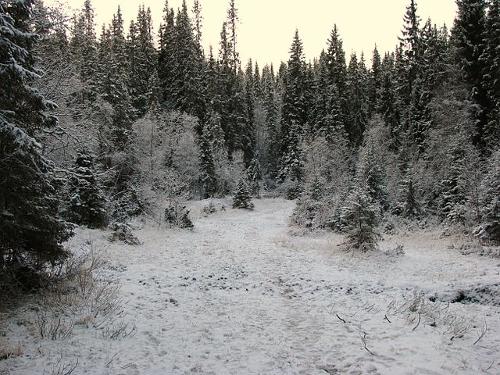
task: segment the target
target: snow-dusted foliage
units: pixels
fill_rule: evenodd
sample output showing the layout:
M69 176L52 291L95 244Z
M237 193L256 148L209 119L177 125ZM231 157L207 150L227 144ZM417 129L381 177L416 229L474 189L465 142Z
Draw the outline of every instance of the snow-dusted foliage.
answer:
M380 234L377 232L378 220L378 209L372 202L373 200L370 196L367 185L365 188L359 187L354 188L347 199L347 203L343 209L342 219L346 226L347 240L346 245L348 249L360 250L364 252L375 249L380 238Z
M164 211L164 219L168 226L173 227L185 229L190 229L194 227L189 215L190 211L185 206L175 199L168 200L168 202L166 207Z
M194 129L198 122L194 117L176 112L160 112L151 112L134 124L134 128L137 135L136 142L137 157L139 161L139 166L141 178L141 189L147 199L153 199L157 196L192 198L198 196L199 188L199 182L198 178L200 169L198 155L199 150Z
M254 204L252 201L252 199L248 185L248 182L246 178L242 177L239 181L235 192L233 198L233 202L232 207L236 209L254 209Z
M54 124L55 119L46 114L46 110L53 106L29 85L38 76L33 67L33 57L31 48L37 36L27 28L32 5L32 1L0 1L0 177L0 247L0 289L5 290L4 276L11 276L24 288L30 281L20 275L34 275L49 261L54 263L64 258L65 254L62 243L70 237L70 227L59 216L60 195L58 191L60 184L54 173L53 164L42 155L42 147L33 136L37 130Z
M482 180L480 189L479 202L481 209L481 225L475 230L475 234L481 239L485 241L490 241L497 244L500 244L500 150L496 150L490 158L488 166L488 171Z
M337 231L342 229L341 214L342 205L353 177L351 170L351 158L346 141L342 138L330 142L321 137L309 143L303 143L303 149L306 156L305 169L305 186L292 217L292 222L297 225L312 229L325 229L329 228Z
M69 220L74 223L81 225L85 225L92 228L99 228L105 226L107 221L106 205L106 201L99 182L96 177L95 172L94 158L87 149L82 149L78 154L76 159L74 168L71 172L69 184L69 204L67 208L68 212L67 215Z

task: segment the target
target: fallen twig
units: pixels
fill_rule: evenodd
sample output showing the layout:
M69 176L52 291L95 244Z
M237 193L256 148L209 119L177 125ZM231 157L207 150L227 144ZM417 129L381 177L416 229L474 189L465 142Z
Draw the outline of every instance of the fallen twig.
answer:
M414 331L419 327L421 320L421 315L422 314L418 313L418 320L417 325L411 330Z
M337 313L336 316L336 317L345 324L347 323L345 319L341 318Z
M367 347L366 336L367 336L366 332L363 332L363 336L361 336L361 339L365 350L370 354L374 356L376 355Z
M485 335L488 329L487 323L485 319L484 324L484 325L481 333L479 337L473 344L474 345L476 345Z

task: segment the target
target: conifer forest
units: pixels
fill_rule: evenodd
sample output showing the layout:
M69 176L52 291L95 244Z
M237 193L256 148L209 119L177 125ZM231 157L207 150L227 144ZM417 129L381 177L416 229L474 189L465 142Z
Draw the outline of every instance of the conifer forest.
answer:
M443 26L421 17L418 0L406 0L399 34L391 51L350 52L345 46L341 28L332 23L330 35L314 35L325 47L315 55L306 57L300 27L290 36L288 59L279 65L254 60L242 61L239 29L245 17L238 4L249 0L227 0L227 14L212 48L205 48L204 22L213 1L183 0L178 7L165 0L161 16L138 2L135 15L123 14L120 6L104 25L98 25L97 0L82 0L77 11L42 0L0 0L0 375L277 374L333 375L338 374L500 374L500 0L438 0L457 3L454 23Z

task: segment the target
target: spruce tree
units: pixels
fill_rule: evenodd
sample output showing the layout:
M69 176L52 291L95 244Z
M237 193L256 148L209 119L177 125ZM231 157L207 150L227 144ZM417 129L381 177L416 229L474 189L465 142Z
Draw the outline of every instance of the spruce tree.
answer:
M156 66L156 52L152 32L152 17L150 9L140 5L137 20L131 22L127 43L128 82L128 86L132 102L138 116L143 116L149 108L149 101L151 90L151 79Z
M338 98L339 117L338 119L339 123L343 124L344 128L343 132L348 133L347 125L349 112L348 105L347 78L347 67L345 53L342 39L336 25L335 24L328 40L328 46L325 57L328 73L328 85L331 91L336 89L336 94Z
M163 106L169 109L174 109L174 88L173 84L175 71L175 43L176 39L175 20L175 14L173 9L169 8L168 0L166 0L165 4L163 22L161 25L159 35L159 47L157 68L158 72L159 88L161 101Z
M274 73L272 66L267 65L263 68L262 77L262 92L266 117L265 119L266 137L268 141L266 153L267 155L267 162L264 167L270 177L274 179L277 177L278 170L279 150L279 115L278 98L279 94L277 91L276 83Z
M48 102L30 85L38 76L33 66L35 60L32 52L37 36L30 28L30 18L33 1L0 1L0 83L0 161L0 258L0 273L13 272L24 266L32 267L41 270L46 261L55 262L63 258L66 254L61 244L70 237L70 227L58 217L60 201L57 190L58 182L54 176L52 164L42 156L41 146L33 137L36 130L55 124L55 118L47 115L46 110L54 106Z
M347 239L346 245L348 249L358 250L365 252L375 249L380 238L380 235L377 231L378 220L376 208L372 205L369 195L363 190L362 185L354 188L347 200L347 204L343 211L343 215L342 219L346 225Z
M347 107L348 108L347 127L347 133L352 146L357 147L361 145L364 133L368 120L369 103L367 95L368 89L368 77L363 57L359 63L355 53L351 57L348 69L348 74L347 89L349 100Z
M484 40L485 48L481 57L483 68L483 82L482 86L485 88L487 96L486 120L484 132L484 143L487 152L492 152L498 144L500 138L500 50L498 47L500 44L500 0L492 0L490 3L486 21Z
M315 75L313 87L314 89L314 99L311 107L310 120L312 126L313 138L319 136L323 137L331 143L339 139L346 139L345 129L345 125L342 119L341 104L340 95L336 84L330 81L329 72L327 64L326 54L323 52L320 56L320 58L315 69Z
M170 83L172 86L171 91L174 108L180 111L198 117L201 121L205 120L205 106L203 89L202 85L203 57L194 35L192 23L190 18L185 0L184 0L181 9L178 11L175 24L175 39L173 55L174 56L172 73L173 79Z
M416 195L415 185L411 176L406 176L402 180L400 184L400 188L398 194L398 201L394 209L394 213L401 216L412 219L418 218L421 213L421 208Z
M262 178L262 174L259 162L257 156L251 160L250 164L246 170L246 175L248 183L249 190L251 194L256 197L259 197L260 193L260 181Z
M217 191L217 178L215 170L215 165L214 161L213 148L214 139L215 135L213 129L213 121L217 121L213 113L212 115L203 128L202 134L199 141L200 157L200 181L202 188L202 193L203 199L213 198Z
M486 151L485 128L487 121L487 112L488 104L487 89L484 84L483 77L485 69L485 61L480 56L484 56L485 50L486 14L487 0L457 0L458 12L452 32L452 38L455 54L455 60L463 79L466 83L470 94L470 98L476 105L476 109L473 114L476 121L476 127L474 137L474 144L480 148L484 154Z
M397 89L394 68L394 61L392 55L386 55L383 60L382 69L383 69L378 111L381 115L384 121L390 130L391 138L390 143L391 149L395 151L398 150L401 144L401 132L400 121L401 117L400 108L400 102Z
M96 82L97 78L97 42L95 30L95 14L94 9L90 0L85 0L83 8L79 13L75 15L73 20L72 37L70 43L70 50L77 68L82 86L81 90L78 94L81 96L81 100L86 100L95 101L97 96Z
M94 160L91 154L85 148L78 153L70 179L69 186L69 200L68 215L71 222L81 225L85 225L91 228L100 228L106 225L106 221L105 198L96 179L95 172Z
M244 99L244 125L241 133L241 144L244 156L244 163L247 168L249 168L255 159L255 152L256 134L254 113L256 100L254 76L253 75L253 64L251 60L249 60L243 79L244 81L243 93Z
M251 200L251 196L249 191L248 184L245 177L241 177L238 183L237 188L235 194L233 198L233 208L242 209L253 209L254 205Z
M305 100L307 87L306 70L303 53L303 46L299 36L298 30L296 30L290 52L290 57L284 82L283 104L281 124L280 170L279 177L281 181L289 180L298 185L302 178L302 170L300 145L301 137L303 133L307 122L308 114L307 102Z
M484 177L481 186L480 202L481 201L482 224L476 234L482 239L486 241L490 241L497 244L500 244L500 150L498 150L492 154L488 163L488 171Z
M404 24L401 37L400 38L400 44L403 54L403 60L405 65L404 70L404 76L401 81L403 84L401 88L404 95L405 103L409 104L412 93L414 89L414 83L417 78L419 66L421 59L421 47L420 18L417 13L417 4L415 0L410 0L410 4L406 7L406 12L404 16Z
M380 94L383 80L382 63L381 57L376 45L373 53L372 62L372 66L370 74L369 93L369 115L372 115L379 111L380 105Z

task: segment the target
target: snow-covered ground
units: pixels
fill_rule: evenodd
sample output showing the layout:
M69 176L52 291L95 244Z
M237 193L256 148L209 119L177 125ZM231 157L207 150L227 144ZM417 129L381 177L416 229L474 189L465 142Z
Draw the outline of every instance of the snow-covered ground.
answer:
M18 348L21 355L0 361L0 374L63 374L75 364L74 374L306 374L500 374L500 260L476 255L462 255L450 246L455 240L451 237L441 239L438 232L425 232L389 237L382 243L380 252L366 254L344 253L338 245L343 240L340 236L329 234L298 236L291 235L287 220L295 203L277 199L258 200L254 211L228 209L205 218L199 215L200 203L194 206L195 231L172 230L148 223L135 232L144 244L136 247L107 242L108 232L81 230L70 244L77 250L84 242L93 242L94 246L109 262L99 275L120 285L119 294L123 311L116 311L116 324L123 324L125 333L115 339L98 328L76 325L68 337L55 340L40 338L32 322L35 315L32 304L24 305L14 312L2 316L4 326L0 328L0 344ZM394 249L398 243L403 245L406 255L385 254L384 250Z

